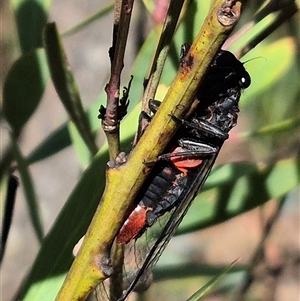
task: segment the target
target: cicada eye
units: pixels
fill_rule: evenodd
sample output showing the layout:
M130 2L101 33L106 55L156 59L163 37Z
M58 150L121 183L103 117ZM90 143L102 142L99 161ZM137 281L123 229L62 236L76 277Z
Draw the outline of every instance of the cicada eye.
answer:
M249 87L251 83L251 79L248 73L246 72L243 77L240 78L239 83L241 88L245 89Z

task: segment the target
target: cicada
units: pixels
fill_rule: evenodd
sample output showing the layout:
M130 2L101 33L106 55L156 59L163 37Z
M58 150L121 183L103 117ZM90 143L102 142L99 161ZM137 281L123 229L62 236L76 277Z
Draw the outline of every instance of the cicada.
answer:
M143 288L140 284L152 278L150 272L169 242L190 206L195 197L199 192L210 172L224 142L228 137L228 132L236 125L239 111L238 105L241 94L251 83L250 76L240 61L236 59L234 55L228 51L220 50L212 62L196 95L198 103L196 110L184 120L175 120L181 124L179 128L162 155L157 158L154 167L139 193L136 199L136 205L116 237L116 243L125 245L125 256L123 272L124 282L124 294L118 301L126 300L131 291ZM149 100L150 109L154 115L159 105L159 101ZM189 46L184 44L181 58L181 63L185 61ZM151 123L151 116L147 117Z

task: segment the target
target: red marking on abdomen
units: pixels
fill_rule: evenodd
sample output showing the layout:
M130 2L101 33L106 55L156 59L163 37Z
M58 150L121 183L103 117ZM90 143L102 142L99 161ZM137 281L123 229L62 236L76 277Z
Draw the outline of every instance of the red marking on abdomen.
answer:
M129 216L120 230L118 236L117 234L116 242L120 244L123 243L127 243L134 239L146 225L146 216L147 212L149 209L142 207L139 204L135 209Z

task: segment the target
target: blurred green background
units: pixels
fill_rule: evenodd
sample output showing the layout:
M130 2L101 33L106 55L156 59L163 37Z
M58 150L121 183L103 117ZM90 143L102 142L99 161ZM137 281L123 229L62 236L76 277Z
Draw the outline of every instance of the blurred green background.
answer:
M11 300L27 271L31 270L44 236L51 228L60 211L60 216L43 244L42 250L26 283L27 289L34 283L21 300L52 300L72 259L70 249L84 233L100 195L107 156L104 149L91 164L87 150L72 125L63 125L69 118L50 81L43 50L34 50L42 46L42 30L47 20L56 22L59 32L63 33L100 11L95 21L75 32L63 37L63 44L85 108L90 107L89 120L93 129L97 130L97 143L100 147L105 140L97 116L100 103L105 104L104 87L108 79L110 68L108 56L112 31L112 12L107 1L38 1L1 1L1 89L2 101L1 120L3 176L3 197L8 172L13 166L10 154L17 161L20 181L13 221L2 269L3 300ZM204 300L228 300L240 283L246 268L253 270L254 280L244 300L298 300L299 292L299 170L300 114L299 55L299 12L288 19L242 59L252 78L252 86L242 94L238 127L233 130L216 163L217 168L208 180L204 193L195 203L179 229L179 233L194 232L173 239L155 270L155 277L161 281L142 297L146 300L184 300L235 259L241 258L234 272L226 276L216 289ZM137 2L133 17L124 68L122 86L127 84L131 74L135 75L130 96L132 110L140 98L143 80L147 74L159 32L160 11L163 1L144 1L144 5ZM169 85L176 71L180 44L190 42L200 27L210 4L191 1L187 17L179 28L172 46L158 95ZM248 32L239 36L237 42L227 46L236 52L278 15L272 13L252 28L259 18L255 12L265 1L251 1L235 31L248 24ZM137 128L138 106L121 126L125 152L130 150L130 138ZM270 233L264 238L267 222L274 212L279 212ZM264 257L254 264L252 260L262 242ZM284 11L293 1L286 1L278 12ZM222 205L224 210L223 215L214 215ZM267 201L265 205L250 211L254 207ZM230 164L234 162L248 162L244 164ZM41 144L50 136L49 143ZM83 170L89 166L82 179ZM67 206L61 211L68 198Z

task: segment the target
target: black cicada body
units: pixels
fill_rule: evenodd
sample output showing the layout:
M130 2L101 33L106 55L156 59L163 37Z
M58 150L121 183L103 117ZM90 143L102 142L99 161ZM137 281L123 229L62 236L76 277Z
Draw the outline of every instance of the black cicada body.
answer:
M250 77L243 64L234 57L230 52L221 50L216 56L207 73L204 80L197 93L198 105L195 112L185 120L177 120L182 124L165 151L157 160L155 166L140 192L137 198L137 205L130 215L117 235L116 242L120 244L126 244L128 250L125 256L124 276L128 282L127 288L124 294L118 301L125 300L132 290L137 290L137 284L155 264L183 218L196 195L204 183L214 163L222 144L228 137L228 133L237 123L238 104L242 90L250 86ZM160 102L150 101L150 108L154 114ZM181 61L185 60L187 45L181 59ZM131 260L131 264L126 264L127 259ZM148 235L149 229L152 234Z
M228 136L227 132L236 125L238 109L238 103L242 89L247 88L250 84L250 77L242 63L237 60L234 55L227 51L220 51L216 57L206 76L204 81L197 94L197 98L200 100L199 105L196 111L188 120L180 121L183 124L174 138L171 142L165 154L160 156L156 161L168 161L157 166L144 186L139 195L139 203L126 222L117 237L117 242L122 243L127 243L131 240L141 235L146 228L151 226L157 218L174 207L179 201L179 197L186 185L190 170L200 166L204 159L218 152L219 148L223 142ZM151 100L149 105L153 113L155 113L160 102Z

